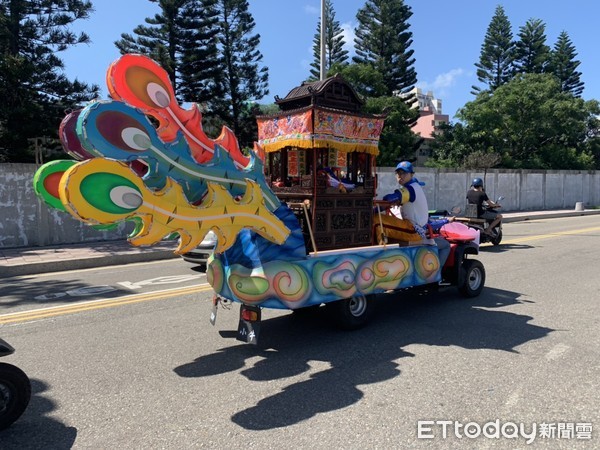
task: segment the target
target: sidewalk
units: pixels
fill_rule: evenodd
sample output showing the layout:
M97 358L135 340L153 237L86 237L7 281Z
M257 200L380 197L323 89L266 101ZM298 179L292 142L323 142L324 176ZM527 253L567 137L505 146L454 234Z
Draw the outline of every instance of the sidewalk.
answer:
M96 267L175 258L180 257L174 253L177 243L173 241L169 241L150 247L135 247L124 240L120 241L107 241L46 247L36 247L5 249L0 249L0 278ZM503 212L504 224L519 221L600 214L600 209L579 211L569 210Z
M149 247L135 247L125 240L111 241L92 242L80 244L66 244L58 246L14 248L10 249L0 249L0 278L60 271L89 268L166 259L180 257L174 253L177 243L173 241L169 241Z

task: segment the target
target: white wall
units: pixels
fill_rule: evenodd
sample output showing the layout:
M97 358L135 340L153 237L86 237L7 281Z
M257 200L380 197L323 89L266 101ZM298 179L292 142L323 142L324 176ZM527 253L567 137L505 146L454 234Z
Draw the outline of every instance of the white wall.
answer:
M50 208L35 195L33 188L33 176L37 168L34 164L0 164L0 248L58 245L62 244L121 239L125 238L131 228L131 224L123 225L112 231L99 231L81 223L69 215ZM574 209L576 202L583 202L585 207L600 206L600 171L528 171L490 170L485 177L486 190L492 199L501 195L506 198L502 202L504 211L551 209ZM428 199L430 209L450 209L455 206L464 208L466 192L474 176L484 178L484 173L474 171L464 172L448 169L415 168L417 178L426 183L424 189ZM392 168L378 168L378 199L398 187Z
M493 169L486 173L475 171L459 171L448 169L415 168L415 177L426 183L424 189L427 196L430 209L451 209L454 205L464 208L466 192L470 186L472 179L478 177L484 179L485 187L489 197L494 199L500 196L505 197L502 203L504 211L518 211L556 209L574 209L576 202L583 202L585 207L600 206L600 171L553 171L509 170ZM393 168L378 168L378 182L377 197L380 198L398 187Z
M0 164L0 247L7 248L29 246L44 246L71 243L120 239L126 236L132 225L128 224L121 224L118 229L113 231L99 231L78 221L68 214L51 208L36 196L33 186L33 179L37 166L33 164Z

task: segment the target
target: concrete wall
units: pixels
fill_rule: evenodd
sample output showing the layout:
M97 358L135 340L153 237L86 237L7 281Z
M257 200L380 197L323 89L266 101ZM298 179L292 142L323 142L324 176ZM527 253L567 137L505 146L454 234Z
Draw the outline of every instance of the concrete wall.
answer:
M37 168L35 164L0 164L0 248L5 248L29 246L44 246L95 241L120 239L126 236L132 226L128 224L121 224L116 230L108 231L99 231L78 221L68 214L49 207L35 195L33 184L33 176Z
M574 209L577 202L583 202L586 208L600 206L600 171L546 171L493 169L486 173L475 171L457 171L453 169L441 169L415 168L417 178L425 183L424 190L427 196L430 209L450 209L455 206L464 207L466 201L465 196L473 178L478 177L483 179L489 197L493 199L503 196L502 204L504 211L518 211L564 209ZM398 187L393 168L378 168L378 184L377 197L380 198Z
M131 224L124 224L111 231L100 231L83 224L65 213L50 208L35 195L32 182L37 167L32 164L0 164L0 248L55 245L96 241L122 239L133 229ZM576 202L583 202L587 208L600 205L600 171L526 171L490 170L485 177L486 190L492 199L501 195L505 197L502 203L504 211L552 209L574 209ZM466 191L474 177L484 178L483 173L474 171L464 172L448 169L416 168L418 179L426 183L424 188L431 209L450 209L456 205L464 209ZM379 168L377 197L380 198L398 187L392 168Z

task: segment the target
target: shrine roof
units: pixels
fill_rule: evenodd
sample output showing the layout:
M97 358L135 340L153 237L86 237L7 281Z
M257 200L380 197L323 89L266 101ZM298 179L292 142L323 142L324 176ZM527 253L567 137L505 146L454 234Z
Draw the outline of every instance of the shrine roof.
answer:
M290 90L288 94L283 98L275 97L275 103L284 111L297 109L312 105L316 105L351 112L359 112L362 108L364 104L364 100L359 96L351 85L340 75L337 74L324 80L308 82L303 82L301 85Z

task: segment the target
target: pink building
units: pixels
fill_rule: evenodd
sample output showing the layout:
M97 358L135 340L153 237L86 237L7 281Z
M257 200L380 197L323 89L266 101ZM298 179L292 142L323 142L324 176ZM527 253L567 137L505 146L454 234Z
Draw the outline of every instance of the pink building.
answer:
M419 88L414 88L411 92L417 99L413 107L419 109L420 116L415 124L412 128L412 131L424 139L418 150L416 155L417 159L416 164L421 166L430 155L430 143L434 138L434 134L437 128L440 124L449 122L449 116L442 113L442 101L434 97L433 92L429 91L425 93Z
M428 106L424 110L420 110L420 116L415 124L412 128L413 132L417 134L426 139L433 139L436 129L439 125L444 123L448 123L449 119L449 116L444 114L438 114L430 110Z

